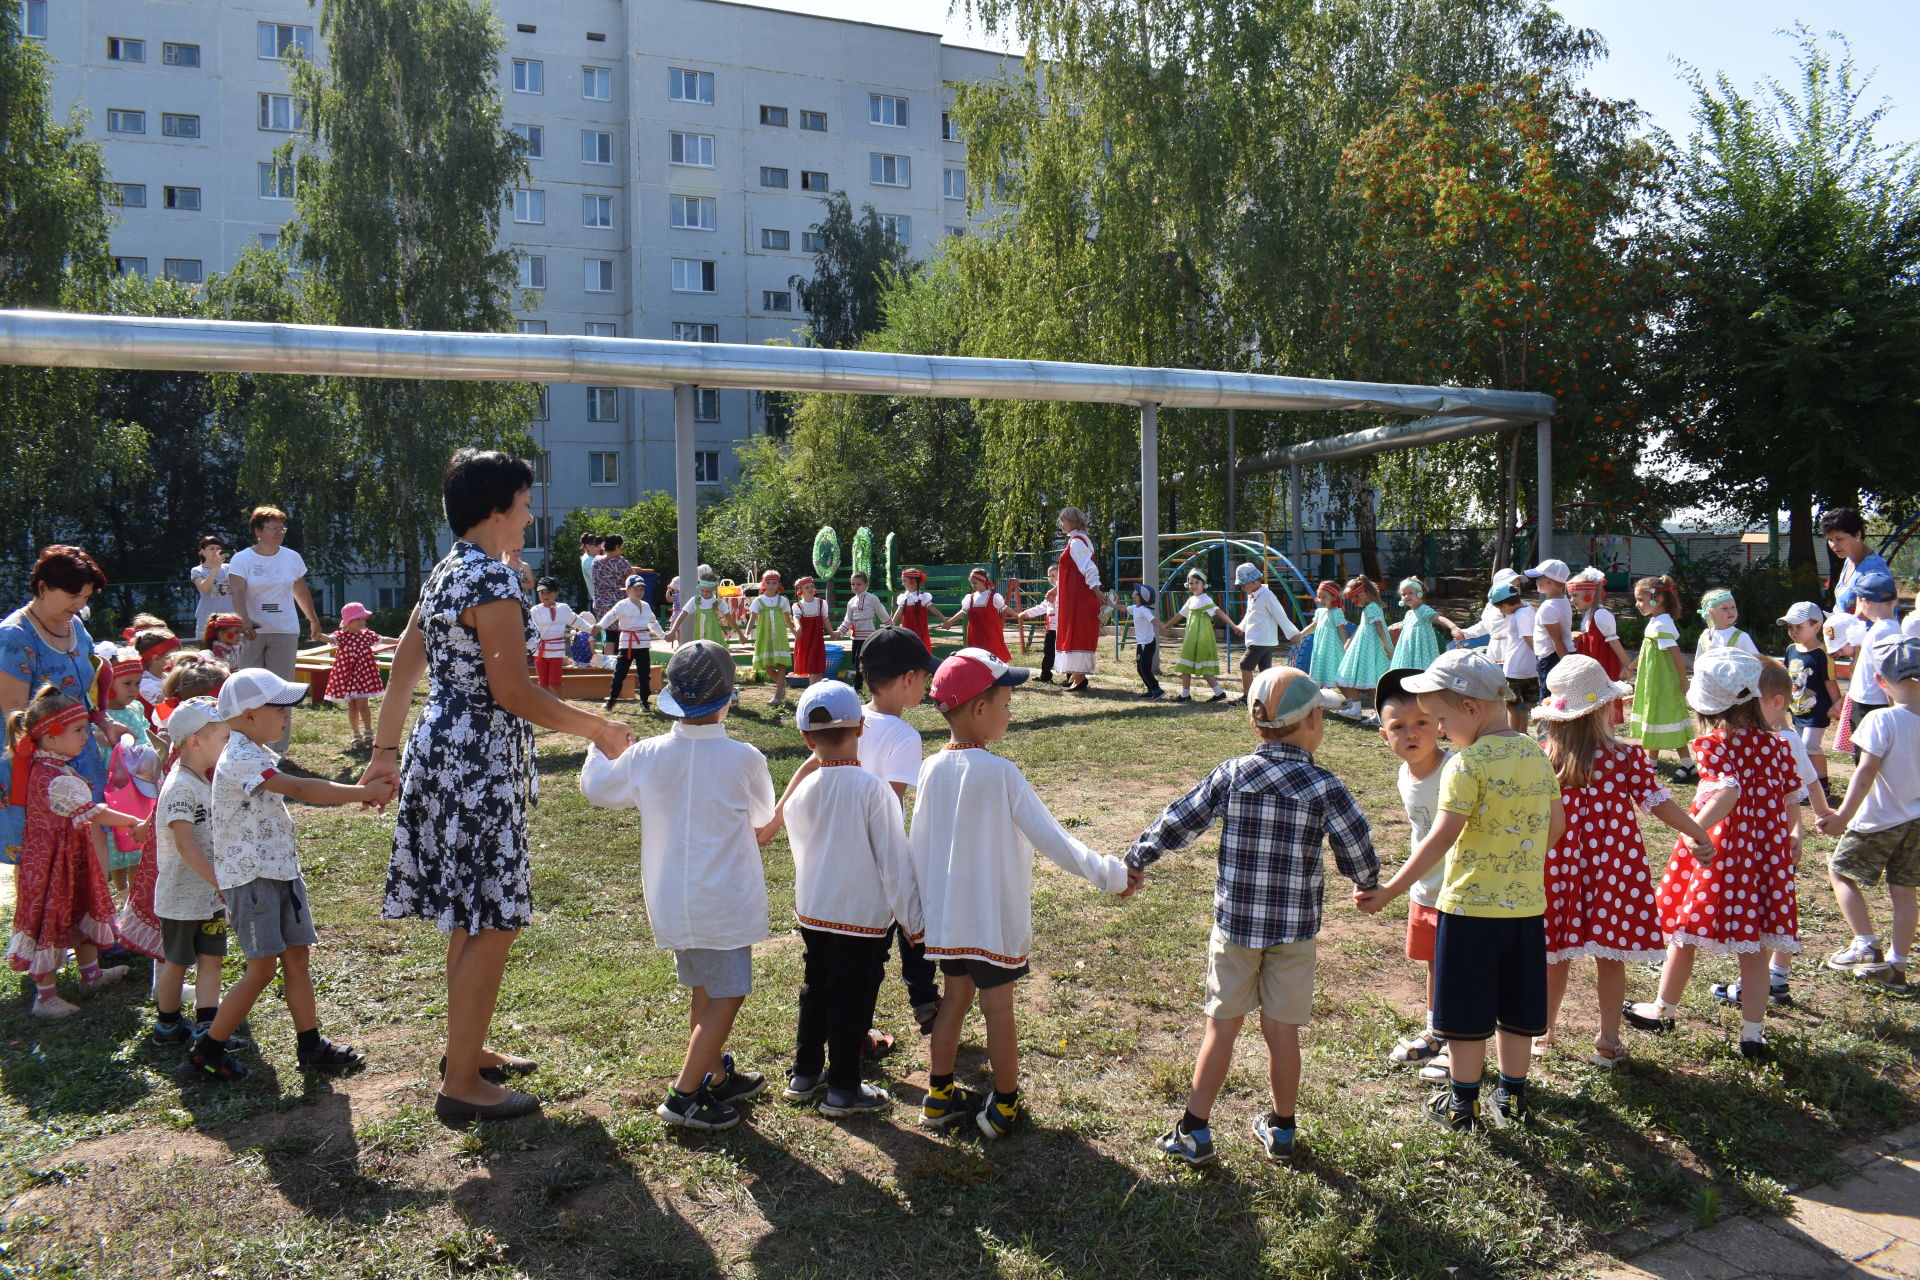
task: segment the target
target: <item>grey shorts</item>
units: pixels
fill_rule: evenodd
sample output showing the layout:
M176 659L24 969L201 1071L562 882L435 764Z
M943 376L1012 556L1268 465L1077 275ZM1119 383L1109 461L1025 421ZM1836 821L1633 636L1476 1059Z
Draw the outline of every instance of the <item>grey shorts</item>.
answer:
M194 966L200 957L224 957L227 951L227 933L225 912L217 912L205 921L160 919L164 963L186 967Z
M314 945L318 940L307 902L307 891L303 880L285 881L262 878L223 891L227 906L229 925L244 955L250 960L281 955L288 947Z
M676 949L674 955L677 979L681 985L693 988L703 988L711 1000L744 997L752 991L752 955L751 946L731 949Z

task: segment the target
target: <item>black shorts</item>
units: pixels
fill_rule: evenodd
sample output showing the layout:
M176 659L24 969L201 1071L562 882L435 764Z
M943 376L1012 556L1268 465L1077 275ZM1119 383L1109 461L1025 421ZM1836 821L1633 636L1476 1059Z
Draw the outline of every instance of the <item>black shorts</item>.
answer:
M1447 1040L1485 1041L1497 1030L1531 1037L1545 1034L1547 1027L1546 955L1543 917L1478 917L1442 912L1439 916L1434 955L1434 1025L1437 1033Z
M1269 669L1273 664L1278 646L1272 645L1246 645L1239 665L1242 670L1254 670L1263 671Z
M200 957L224 957L228 951L225 911L218 911L205 921L160 919L163 957L166 963L186 967L194 966Z
M977 989L984 990L1012 983L1030 972L1029 966L1023 963L1016 968L1009 968L970 958L942 959L938 963L942 974L953 977L965 977L971 979Z

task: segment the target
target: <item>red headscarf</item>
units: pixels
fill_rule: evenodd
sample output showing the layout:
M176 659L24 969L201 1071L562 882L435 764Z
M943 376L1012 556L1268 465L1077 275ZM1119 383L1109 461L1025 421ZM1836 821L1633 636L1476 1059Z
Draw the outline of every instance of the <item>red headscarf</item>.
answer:
M25 805L33 755L40 743L74 725L86 721L88 713L84 705L77 703L45 717L26 730L23 741L16 746L12 759L9 798L10 806Z

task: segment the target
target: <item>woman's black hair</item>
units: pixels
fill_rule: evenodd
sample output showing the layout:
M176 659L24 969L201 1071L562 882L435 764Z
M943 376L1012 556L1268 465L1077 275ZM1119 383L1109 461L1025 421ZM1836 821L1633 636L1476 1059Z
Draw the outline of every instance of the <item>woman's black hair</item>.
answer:
M1821 515L1819 525L1822 535L1834 532L1844 533L1857 539L1864 537L1865 525L1861 514L1856 508L1848 506L1827 510Z
M609 555L617 553L624 546L624 539L622 535L616 534L608 534L603 540L604 547Z
M536 585L537 589L542 590L549 590L558 592L559 588L558 580L550 576L546 576L539 579Z
M196 550L203 550L208 545L217 545L225 549L225 540L216 534L205 534L198 540Z
M455 535L461 537L492 515L510 509L519 493L530 489L534 481L534 471L527 461L502 452L469 448L459 449L451 458L443 477L443 505L447 521Z

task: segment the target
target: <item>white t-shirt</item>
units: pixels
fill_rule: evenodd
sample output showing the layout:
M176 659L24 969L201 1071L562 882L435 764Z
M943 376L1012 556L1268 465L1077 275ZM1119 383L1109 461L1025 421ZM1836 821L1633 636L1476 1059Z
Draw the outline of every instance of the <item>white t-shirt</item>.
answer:
M155 915L164 920L205 921L222 908L215 889L185 862L179 853L171 824L180 821L189 823L200 850L211 857L212 841L211 811L212 795L209 783L178 762L163 782L155 815L156 871L153 905Z
M1891 619L1879 619L1866 624L1861 636L1847 697L1856 703L1876 707L1888 705L1888 699L1874 678L1884 663L1887 650L1900 636L1900 626Z
M1246 644L1273 647L1280 643L1282 636L1291 641L1299 633L1270 587L1262 585L1248 598L1242 624Z
M207 851L222 890L236 888L257 879L292 881L300 878L293 823L283 796L262 788L277 772L279 754L236 731L230 736L214 772L211 790L211 820L213 840Z
M901 783L911 789L917 784L922 758L922 740L918 731L903 718L879 712L869 705L863 709L863 731L857 743L862 769L887 783Z
M1806 748L1797 731L1789 730L1775 730L1775 735L1784 743L1793 759L1797 776L1802 787L1788 798L1792 803L1803 803L1808 801L1807 788L1820 788L1821 782Z
M1533 642L1536 631L1536 611L1531 605L1523 605L1507 618L1508 636L1505 648L1504 674L1513 679L1529 679L1538 677L1538 658Z
M1564 596L1542 598L1537 608L1533 636L1534 652L1539 659L1553 656L1557 651L1548 630L1549 626L1556 624L1562 629L1562 638L1570 653L1574 652L1574 616L1571 602Z
M1760 657L1755 643L1747 633L1737 626L1730 628L1708 628L1703 631L1696 647L1696 661L1707 653L1718 648L1732 647Z
M1849 829L1866 832L1876 831L1920 820L1920 717L1896 705L1873 710L1852 731L1854 746L1881 759L1882 766L1852 822Z
M658 635L664 639L655 616L649 604L644 601L637 604L629 598L623 598L601 616L599 622L603 630L619 630L621 650L628 651L649 647L649 638Z
M890 787L850 761L821 766L801 781L786 804L785 813L795 867L794 910L799 923L806 928L875 939L884 935L898 913L905 917L909 934L921 932L920 921L912 916L918 900L907 855L906 834L900 806Z
M1918 607L1908 615L1902 626L1903 635L1913 637L1920 637L1920 607Z
M1129 607L1137 648L1144 648L1157 642L1156 617L1154 610L1146 606L1136 603Z
M1498 607L1490 604L1484 606L1479 622L1463 629L1463 635L1469 638L1488 637L1485 653L1488 660L1501 667L1504 673L1511 629L1508 620Z
M1439 808L1440 781L1445 762L1453 753L1443 747L1440 762L1425 778L1415 779L1408 764L1402 760L1398 773L1398 789L1411 827L1410 854L1428 834ZM1445 876L1445 858L1441 857L1429 872L1409 888L1409 901L1430 908L1436 907Z
M229 567L231 577L242 579L246 585L246 610L248 618L259 632L299 634L300 618L292 586L306 575L307 567L298 553L284 546L272 556L263 556L251 547L232 557Z

